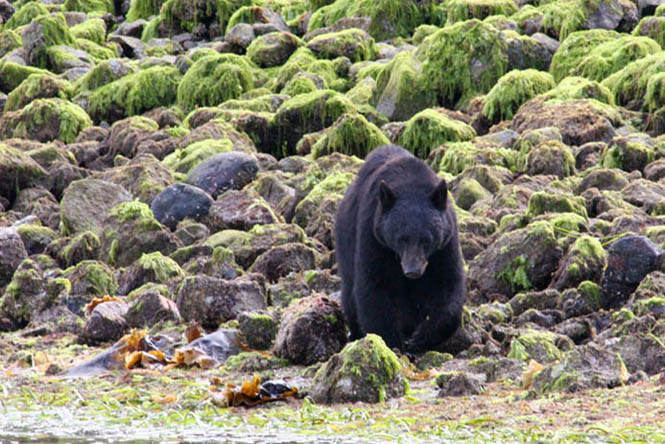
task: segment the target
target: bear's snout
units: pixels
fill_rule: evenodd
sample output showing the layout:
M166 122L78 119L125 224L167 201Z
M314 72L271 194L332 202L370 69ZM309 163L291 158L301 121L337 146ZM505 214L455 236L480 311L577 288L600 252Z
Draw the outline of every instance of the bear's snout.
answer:
M415 258L411 260L402 260L401 265L405 276L410 279L417 279L421 277L424 273L428 263L427 260Z

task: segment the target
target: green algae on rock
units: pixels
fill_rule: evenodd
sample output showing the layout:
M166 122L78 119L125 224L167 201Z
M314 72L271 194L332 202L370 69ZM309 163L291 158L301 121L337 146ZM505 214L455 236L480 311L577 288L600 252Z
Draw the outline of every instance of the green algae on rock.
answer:
M109 13L115 15L115 8L113 0L66 0L64 4L64 11L75 11L79 12L104 14L105 13Z
M447 24L453 24L457 22L464 21L471 19L477 19L482 20L490 16L499 15L510 16L518 11L517 3L513 0L451 0L447 2Z
M187 174L202 161L215 154L232 151L234 147L230 139L206 139L200 141L194 142L181 149L177 149L172 153L168 155L163 159L163 163L177 173Z
M382 133L380 129L373 124L367 121L365 117L360 114L354 113L348 113L340 116L339 118L312 147L312 156L314 159L334 152L338 152L363 158L377 146L390 143L389 139Z
M178 69L170 66L154 66L119 78L94 90L89 97L88 112L95 122L105 121L114 122L123 118L140 114L160 106L169 106L176 102L176 91L182 77Z
M57 13L37 17L30 22L22 31L23 47L29 64L41 68L51 68L47 50L52 47L64 45L74 48L76 47L75 39L68 26L63 13Z
M426 159L433 150L445 142L462 142L472 140L476 135L475 131L472 127L461 121L453 119L435 109L427 109L418 113L406 122L404 130L400 132L397 142L418 157Z
M284 65L291 55L301 44L300 39L289 32L272 32L260 36L253 40L251 44L247 47L247 57L258 66L265 68Z
M154 15L158 15L164 0L131 0L130 6L126 16L126 22L132 22L141 19L147 19Z
M0 117L0 135L4 138L21 138L45 142L57 140L67 143L73 142L82 130L92 125L92 121L86 112L79 106L68 101L57 98L35 99L19 111L7 112Z
M183 77L177 88L177 102L189 112L199 106L213 106L218 105L227 100L239 98L242 94L254 88L254 79L250 65L243 57L231 54L222 54L213 56L206 56L196 61Z
M9 19L4 25L2 29L17 29L30 23L38 17L49 14L51 12L41 2L35 1L31 1L22 5Z
M508 68L507 45L496 28L474 19L445 27L426 38L420 46L419 57L423 62L422 70L426 89L434 102L446 107L458 107L464 104L475 95L487 93L506 72ZM473 52L467 49L474 48Z
M373 60L377 51L374 41L366 32L360 29L353 28L335 32L322 34L315 37L308 42L306 47L312 51L317 57L331 59L338 57L347 57L353 62L358 62L368 60Z
M621 69L631 62L662 51L660 45L655 41L649 38L624 35L614 31L603 29L593 29L574 32L566 38L553 56L550 71L557 83L568 76L579 76L599 82Z
M64 79L60 79L53 75L44 73L31 74L31 75L19 85L9 93L7 101L4 110L5 112L19 110L34 100L41 98L57 98L65 100L70 99L73 93L73 87L71 83Z
M513 70L502 76L492 88L485 98L482 110L483 115L488 118L491 122L496 123L503 120L511 120L520 106L530 99L555 87L555 83L553 78L550 74L532 69L526 70Z
M379 336L373 334L369 334L364 338L346 345L342 351L331 358L316 372L310 394L316 402L328 404L332 403L361 401L374 403L383 402L389 399L403 396L409 389L408 384L402 373L402 365L397 357L385 344Z

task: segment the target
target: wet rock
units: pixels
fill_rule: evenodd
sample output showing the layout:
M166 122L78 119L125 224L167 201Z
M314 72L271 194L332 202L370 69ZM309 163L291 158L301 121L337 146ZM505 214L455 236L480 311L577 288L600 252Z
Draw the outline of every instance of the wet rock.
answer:
M272 248L258 256L250 268L250 271L258 272L264 275L269 282L276 282L279 278L287 275L292 272L298 272L315 268L317 252L312 248L300 243L286 243Z
M16 228L0 228L0 289L10 282L15 271L24 259L28 257L28 254Z
M158 252L167 255L174 251L182 245L172 232L156 221L148 205L134 201L119 204L112 208L104 222L104 230L100 239L103 259L110 264L121 267L130 265L145 253Z
M46 247L46 253L55 259L62 268L67 268L86 260L94 260L98 259L100 251L100 242L98 237L92 231L85 231L73 237L67 237L56 239Z
M649 273L655 270L664 253L662 249L644 236L626 236L612 243L608 249L607 264L601 280L602 294L602 307L607 308L617 308L624 304L643 278Z
M179 222L187 218L195 220L201 220L206 217L213 202L212 198L209 194L197 187L182 183L177 183L164 188L153 200L151 204L151 209L157 221L165 225L171 230L175 230Z
M600 160L601 165L607 168L618 168L624 171L629 172L637 170L642 171L653 159L653 155L655 148L655 142L647 136L639 134L635 135L631 135L613 138L602 154Z
M176 299L179 310L184 320L188 322L194 320L205 328L215 329L222 323L236 318L241 312L266 310L265 290L257 282L246 277L242 277L232 280L225 280L201 275L186 277L179 285L176 292Z
M51 334L66 333L70 333L76 335L80 335L83 330L85 324L83 319L79 316L73 313L65 305L54 305L42 311L34 313L29 324L26 326L24 331L36 336L46 336Z
M283 220L273 212L271 208L256 192L249 190L228 190L218 196L217 200L213 202L209 210L208 225L212 232L215 232L227 229L236 229L246 231L250 229L255 225L263 225L283 222Z
M578 346L566 353L558 363L554 363L547 366L535 376L531 390L535 393L540 395L554 391L572 392L592 388L613 388L625 384L629 376L623 361L617 353L608 351L592 344Z
M600 346L618 354L624 362L628 372L633 373L640 371L644 371L649 375L660 373L665 366L665 350L662 345L662 331L660 337L651 333L639 333L622 335L618 337L608 338L602 338L597 340Z
M477 255L470 264L469 277L469 283L471 290L476 289L482 294L487 295L498 294L508 297L519 291L532 289L541 290L547 287L563 253L557 242L551 227L547 222L539 221L531 224L525 228L503 234L484 251Z
M245 23L239 23L231 28L225 35L225 41L241 49L245 50L252 42L256 37L252 25Z
M212 253L204 256L195 257L187 262L182 269L188 274L204 274L212 277L224 279L234 279L243 274L243 270L235 261L233 252L227 248L219 246L215 248Z
M5 289L0 302L0 316L7 317L17 326L25 326L32 318L37 313L49 306L52 302L46 291L46 283L41 266L29 258L20 263L13 275L10 283Z
M185 274L178 264L172 259L164 256L159 251L154 253L144 254L132 264L123 270L118 280L118 287L117 294L122 295L127 295L133 290L149 282L160 283L165 283L172 278L180 277L184 277Z
M274 211L281 215L286 220L291 220L297 202L296 197L296 192L294 188L284 183L286 180L286 175L279 171L270 171L268 172L262 172L258 174L256 180L250 185L250 189L256 191L264 200L270 204Z
M59 236L55 231L47 227L44 227L38 224L38 220L36 224L28 223L22 224L17 227L17 231L29 255L38 254L42 253L51 242Z
M99 236L103 230L103 223L109 211L118 204L132 200L131 195L121 186L105 181L90 178L73 182L65 189L61 203L61 218L66 231L73 234L85 231L91 231Z
M585 280L599 282L607 259L607 254L603 248L599 240L587 235L581 235L572 246L555 273L553 279L552 287L559 290L566 288L575 287Z
M128 310L128 305L120 301L111 301L98 304L92 311L86 321L82 332L79 338L83 342L91 345L95 345L104 342L115 341L121 338L128 328L127 322L125 316Z
M439 388L438 397L481 395L485 390L484 383L486 379L481 376L470 373L460 371L458 372L445 372L438 375L436 379L436 383Z
M139 154L125 165L114 167L94 176L99 180L103 180L117 184L123 187L127 190L140 201L149 204L159 193L163 189L173 183L173 176L171 171L151 154Z
M79 316L83 316L85 305L97 297L110 296L114 296L117 288L117 282L111 269L104 262L89 260L85 260L63 271L62 278L69 282L69 293L63 301L67 308Z
M542 311L534 309L529 309L514 319L513 324L519 327L522 327L528 325L535 325L544 328L550 328L559 323L564 319L564 314L562 311L551 309Z
M646 212L655 215L664 213L665 207L665 186L645 179L638 179L633 181L621 190L624 200L640 208Z
M532 129L548 127L555 127L559 129L564 143L570 146L577 146L594 141L610 142L616 133L612 123L619 123L621 117L604 109L600 110L593 107L588 101L582 100L567 101L550 104L536 97L520 107L512 122L512 128L519 133Z
M247 57L261 67L266 68L283 65L298 47L300 43L299 39L294 35L289 32L271 32L255 38L247 48Z
M291 273L271 285L267 288L269 300L273 306L287 307L292 300L309 296L316 293L330 296L341 289L341 279L336 274L332 274L329 270L309 270L303 273Z
M210 235L210 231L208 227L201 223L194 222L190 220L186 219L179 223L174 233L184 246L188 246L204 240Z
M243 340L249 348L260 350L268 350L272 345L278 330L278 324L273 317L265 313L249 312L245 312L238 315L239 331Z
M364 338L346 345L342 351L331 358L316 373L310 393L315 402L327 404L345 402L365 402L376 403L389 399L404 396L407 384L402 372L402 365L394 353L388 348L380 337L371 333Z
M657 298L665 294L665 272L661 271L653 271L645 276L643 280L642 280L633 294L632 298L635 302L643 299L647 299Z
M192 170L188 176L186 182L205 191L215 198L224 191L228 189L241 189L255 178L259 168L258 163L255 157L247 154L236 152L229 152L214 155L205 160Z
M14 200L16 196L16 192L20 189L29 187L42 177L46 175L46 171L28 155L22 151L0 143L0 176L7 179L0 181L0 196L9 200L10 202Z
M292 304L283 312L273 351L277 357L281 357L299 365L309 365L320 361L324 361L340 350L345 343L347 333L340 304L325 297L313 297L311 298L304 298Z
M564 291L558 304L561 310L563 310L567 318L585 315L598 311L601 307L601 287L592 281L584 281L575 289L568 289Z
M58 202L50 192L40 187L34 188L27 188L20 191L19 192L12 208L15 211L37 216L43 226L48 227L57 231L60 220L60 207Z
M565 350L570 350L574 345L572 341L566 336L560 336L547 330L539 330L527 329L520 332L518 336L510 342L510 351L507 357L527 361L532 359L539 363L543 364L557 361L561 358Z
M125 318L129 328L140 328L151 327L160 322L166 322L171 321L178 323L182 320L176 303L167 297L155 287L150 286L131 295L133 300L129 305Z

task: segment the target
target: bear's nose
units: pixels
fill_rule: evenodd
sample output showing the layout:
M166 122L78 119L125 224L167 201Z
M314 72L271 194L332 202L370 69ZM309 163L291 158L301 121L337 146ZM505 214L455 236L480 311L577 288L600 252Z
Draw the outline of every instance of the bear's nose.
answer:
M427 261L422 262L418 261L419 262L413 262L406 264L403 261L402 267L404 274L408 279L417 279L421 277L424 273L427 265Z

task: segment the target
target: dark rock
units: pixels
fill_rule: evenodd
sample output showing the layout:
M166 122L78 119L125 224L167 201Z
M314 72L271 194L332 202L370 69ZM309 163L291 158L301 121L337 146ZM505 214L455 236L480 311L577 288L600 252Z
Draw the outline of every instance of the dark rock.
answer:
M560 309L564 311L566 318L571 318L589 314L601 309L601 290L599 286L593 282L585 281L579 285L577 289L568 289L564 291L558 304Z
M297 365L309 365L320 361L324 361L340 350L346 341L346 329L341 308L338 303L324 297L316 297L314 298L304 298L291 305L283 312L273 351L275 355L287 359Z
M218 196L217 200L213 202L209 210L208 225L212 232L215 232L227 229L237 229L246 231L257 225L263 225L283 222L279 216L275 215L271 208L256 192L249 190L228 190Z
M203 224L186 219L179 223L174 233L177 238L181 241L184 246L192 245L207 238L210 234L209 228Z
M612 243L608 249L607 266L601 279L602 295L602 307L607 308L617 308L624 304L643 278L649 273L657 269L659 261L663 256L663 250L646 237L630 235L622 238Z
M120 301L111 301L98 304L92 311L87 319L79 340L85 343L93 345L105 342L119 340L127 330L128 326L125 317L128 310L128 305Z
M60 207L58 202L54 196L47 190L40 187L28 188L24 189L19 192L12 208L15 211L37 216L42 225L57 231L60 220Z
M186 182L207 192L214 198L227 189L241 189L255 179L259 168L256 158L248 154L237 152L228 152L214 155L208 158L195 167L188 176Z
M15 271L24 259L28 257L28 254L16 228L0 228L0 289L10 282Z
M31 157L21 150L2 144L0 147L0 175L3 179L0 183L0 197L3 197L12 202L16 196L16 192L22 188L27 188L34 184L40 179L46 175L46 171L35 161Z
M79 316L73 313L65 305L55 305L41 311L34 313L29 324L25 328L24 332L37 336L44 336L61 333L70 333L76 335L80 335L84 327L84 320Z
M331 297L332 294L340 290L341 286L341 279L327 270L310 270L303 273L291 273L273 284L268 286L268 298L272 306L286 307L290 304L292 300L310 296L315 293L319 293Z
M185 273L173 259L164 256L159 252L156 252L148 254L144 254L136 261L121 272L118 281L118 287L117 294L122 295L127 295L133 290L149 282L160 283L165 283L172 278L180 277L184 277Z
M226 280L200 275L185 278L177 288L177 302L178 308L184 320L189 322L195 320L205 328L215 329L222 323L235 318L241 313L247 311L258 311L266 309L265 291L258 283L245 277L238 278L233 280Z
M131 303L125 316L129 328L140 328L151 327L160 322L172 321L178 323L182 320L176 303L163 295L157 290L152 288L148 288L137 295L135 300Z
M90 171L67 162L55 161L48 169L48 175L40 181L43 186L52 192L57 199L61 199L66 188L74 181L84 179L90 175Z
M558 310L551 309L542 311L534 309L529 309L514 319L513 324L517 326L533 325L534 324L544 328L550 328L559 323L564 319L564 313Z
M665 177L665 159L658 159L648 164L644 169L644 175L645 179L656 182Z
M294 51L299 47L299 39L294 35L289 32L272 32L261 35L254 26L253 31L259 35L251 44L247 49L247 54L248 58L261 67L266 68L283 65Z
M124 22L119 25L112 34L132 37L140 39L144 28L148 22L143 19L139 19L132 22Z
M245 50L256 37L252 25L245 23L239 23L232 28L226 33L225 37L225 41L237 47Z
M466 396L482 394L485 390L483 376L461 371L459 372L445 372L437 376L436 383L440 390L438 394L439 397L455 396Z
M108 37L107 41L110 43L115 43L119 45L122 52L122 56L131 59L143 59L146 49L146 45L138 38L128 36L118 35L113 35L113 34Z
M639 371L644 371L649 375L653 375L662 371L665 366L665 351L662 345L662 339L652 333L647 334L643 333L624 335L617 338L613 338L606 340L599 340L600 343L606 346L608 350L618 353L624 362L628 371L632 373Z
M73 237L64 237L55 240L46 247L46 253L55 259L62 268L67 268L77 264L85 260L94 260L98 259L100 251L100 242L98 237L92 231L85 231Z
M288 243L274 247L258 256L249 270L263 274L269 282L276 282L279 278L287 275L292 272L296 272L313 269L315 268L317 252L312 248L300 243Z
M375 403L403 396L407 386L402 370L402 365L397 357L385 344L379 336L373 334L369 334L364 338L346 345L341 352L331 357L317 372L314 378L310 394L314 401L318 403L366 402Z
M70 282L70 287L69 294L62 300L69 310L78 315L83 316L85 305L97 297L110 296L114 296L118 285L113 272L104 262L90 260L86 260L79 263L72 267L65 270L62 277Z
M12 4L6 0L0 0L0 23L6 23L12 16L16 12L16 8Z
M268 350L272 345L278 330L278 325L274 318L268 314L264 313L248 312L244 312L239 315L238 319L239 327L239 331L244 341L250 348L260 350Z
M209 210L213 202L212 198L208 193L197 187L183 183L177 183L167 187L158 194L153 200L151 204L151 209L156 219L170 229L175 230L178 223L186 218L200 220L208 216Z
M46 282L41 268L36 262L30 259L26 259L20 263L13 275L10 283L6 288L0 302L0 316L7 317L17 326L24 326L31 320L32 316L46 308L51 302L46 291ZM0 245L0 251L3 251Z

